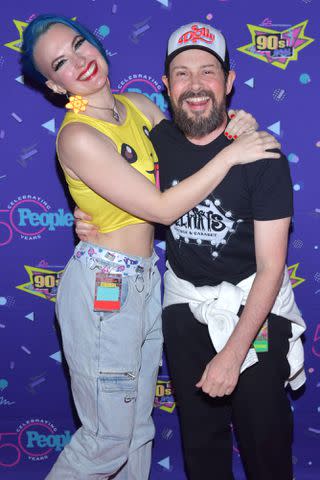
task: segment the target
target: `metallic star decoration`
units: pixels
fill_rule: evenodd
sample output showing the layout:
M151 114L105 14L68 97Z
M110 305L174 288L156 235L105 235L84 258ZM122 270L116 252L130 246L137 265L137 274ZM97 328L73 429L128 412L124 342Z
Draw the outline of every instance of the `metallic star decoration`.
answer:
M248 44L238 48L238 50L246 54L275 66L284 70L286 69L290 61L298 60L298 52L314 41L312 38L305 36L304 32L308 22L306 19L305 21L291 27L283 31L279 31L249 24L247 25L252 37L252 42Z

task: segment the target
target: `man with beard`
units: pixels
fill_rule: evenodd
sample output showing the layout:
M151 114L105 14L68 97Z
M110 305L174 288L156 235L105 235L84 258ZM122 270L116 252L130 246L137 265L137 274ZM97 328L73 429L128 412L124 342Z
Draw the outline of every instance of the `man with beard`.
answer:
M234 166L215 190L200 204L171 225L167 233L167 271L165 275L165 288L163 322L166 351L179 411L186 468L189 480L212 479L233 480L231 421L238 441L238 445L248 480L292 480L292 412L284 389L288 381L295 390L304 383L303 352L300 336L305 325L295 304L285 263L292 206L292 187L287 160L283 156L277 161L265 159L255 163ZM219 31L208 25L193 23L181 27L170 36L166 60L166 74L163 78L172 106L174 123L164 120L150 133L159 158L161 188L165 190L194 173L228 144L226 105L226 97L231 91L236 74L230 69L225 39Z
M292 187L287 160L282 155L279 160L263 159L255 163L234 166L214 191L197 206L177 220L167 231L167 269L165 281L163 324L167 357L179 411L186 471L189 480L230 480L234 478L232 472L232 422L248 480L292 480L291 444L292 440L292 413L284 388L289 381L292 389L298 389L305 381L302 344L300 338L305 326L295 303L285 263L289 228L292 211ZM173 112L174 121L162 120L150 133L159 159L161 189L165 190L197 171L226 146L233 137L227 133L226 97L232 90L235 74L230 68L225 39L219 31L210 26L195 22L178 28L169 38L164 77ZM94 235L93 228L78 223L76 230L79 236ZM77 210L77 218L91 219Z

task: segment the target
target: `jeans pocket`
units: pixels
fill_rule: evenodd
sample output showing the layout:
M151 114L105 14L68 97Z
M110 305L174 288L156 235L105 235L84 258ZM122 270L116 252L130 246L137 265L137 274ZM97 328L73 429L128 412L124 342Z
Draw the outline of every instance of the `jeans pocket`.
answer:
M137 395L137 379L133 372L117 372L111 373L105 372L101 372L98 388L98 435L104 437L109 437L121 439L127 439L131 437L133 429L135 413L135 402Z

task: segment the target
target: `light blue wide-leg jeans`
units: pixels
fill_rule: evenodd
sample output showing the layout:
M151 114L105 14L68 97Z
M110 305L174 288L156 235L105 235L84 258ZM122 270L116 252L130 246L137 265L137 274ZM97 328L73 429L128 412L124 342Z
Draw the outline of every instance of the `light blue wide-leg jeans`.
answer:
M72 394L82 426L74 434L70 443L63 449L46 480L96 480L100 479L131 480L148 480L151 458L151 446L154 435L154 425L151 417L158 369L161 357L162 347L160 277L156 264L157 258L156 254L149 258L135 257L104 249L81 241L61 278L57 296L57 314L62 333L64 353L70 370ZM96 272L102 269L110 273L122 273L122 305L119 312L101 313L92 311Z

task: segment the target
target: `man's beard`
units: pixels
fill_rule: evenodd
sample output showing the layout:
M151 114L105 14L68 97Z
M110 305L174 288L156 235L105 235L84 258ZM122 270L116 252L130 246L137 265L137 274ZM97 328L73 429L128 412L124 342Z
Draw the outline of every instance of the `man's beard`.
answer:
M184 92L179 98L177 104L172 103L172 108L174 116L174 121L179 128L187 137L194 138L200 138L205 136L215 130L222 125L225 119L226 107L226 98L225 96L219 105L217 102L214 93L210 91L203 90L197 93L190 91ZM203 113L195 111L189 116L182 106L184 100L196 97L202 97L204 96L210 98L212 103L211 110L208 115L203 115Z

